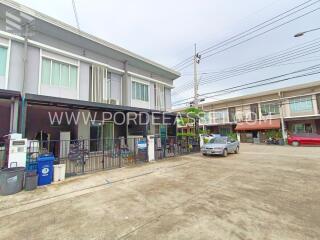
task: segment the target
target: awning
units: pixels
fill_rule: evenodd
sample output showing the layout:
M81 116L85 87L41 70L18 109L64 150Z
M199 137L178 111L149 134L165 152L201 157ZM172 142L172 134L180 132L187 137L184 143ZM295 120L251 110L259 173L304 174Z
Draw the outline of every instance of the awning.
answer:
M8 90L0 89L0 98L3 99L11 99L13 97L20 98L20 92L16 91Z
M49 106L64 107L74 109L79 109L98 110L109 111L116 112L114 111L132 112L136 112L155 113L164 114L168 116L176 117L176 113L170 112L165 112L156 110L152 110L143 108L132 107L120 105L114 105L102 103L91 102L87 101L62 98L41 95L29 94L27 93L25 96L26 101L30 104Z
M243 131L260 130L265 130L276 129L280 129L281 125L280 119L270 119L268 120L258 121L242 122L238 123L235 129L237 131Z

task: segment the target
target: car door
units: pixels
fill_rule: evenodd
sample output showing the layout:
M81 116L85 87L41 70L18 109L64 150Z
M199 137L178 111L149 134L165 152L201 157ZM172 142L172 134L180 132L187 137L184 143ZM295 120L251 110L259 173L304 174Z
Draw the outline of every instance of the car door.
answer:
M234 143L230 140L232 139L227 138L227 149L229 153L231 153L235 151L234 147Z
M320 143L320 136L313 134L315 135L310 136L310 145L319 145Z

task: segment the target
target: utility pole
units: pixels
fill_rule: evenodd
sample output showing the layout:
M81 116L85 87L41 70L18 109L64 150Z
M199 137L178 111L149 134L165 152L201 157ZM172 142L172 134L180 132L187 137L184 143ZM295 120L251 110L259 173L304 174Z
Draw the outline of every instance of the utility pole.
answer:
M198 109L199 103L199 93L198 95L199 82L197 68L197 66L200 62L201 56L198 52L197 54L197 47L195 43L194 48L194 97L193 106ZM195 133L197 137L199 133L199 117L196 117L195 122Z
M197 109L198 108L199 100L199 92L198 94L199 87L199 83L197 66L200 62L201 58L201 56L198 52L197 54L197 47L195 43L194 48L194 105Z
M194 106L197 107L198 107L198 84L197 67L197 47L195 43L194 48Z
M286 143L287 138L285 128L284 115L283 106L282 97L282 93L280 92L278 93L279 97L280 112L281 124L282 137L283 139L285 145Z

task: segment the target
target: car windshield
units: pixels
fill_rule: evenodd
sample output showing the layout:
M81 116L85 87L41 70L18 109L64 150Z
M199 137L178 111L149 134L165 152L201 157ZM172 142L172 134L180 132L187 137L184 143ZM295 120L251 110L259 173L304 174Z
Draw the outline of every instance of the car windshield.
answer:
M210 143L217 144L226 144L227 143L227 139L225 138L213 138L215 139L211 139L210 142Z

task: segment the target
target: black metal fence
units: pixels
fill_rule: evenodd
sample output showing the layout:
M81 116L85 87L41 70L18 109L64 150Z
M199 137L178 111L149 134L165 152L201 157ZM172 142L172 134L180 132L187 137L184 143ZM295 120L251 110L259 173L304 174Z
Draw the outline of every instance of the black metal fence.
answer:
M179 156L191 153L199 152L200 150L200 146L199 139L195 138L187 137L182 138L180 137L169 137L163 138L159 137L155 137L155 159L157 160L166 158L171 157Z
M27 157L27 169L32 170L37 168L37 159L40 154L53 154L55 158L55 164L66 164L66 177L104 170L119 168L124 166L146 162L149 160L147 138L134 138L100 139L92 139L64 141L29 141ZM196 139L172 137L163 138L159 137L155 137L154 154L156 160L182 155L199 151L199 141Z

